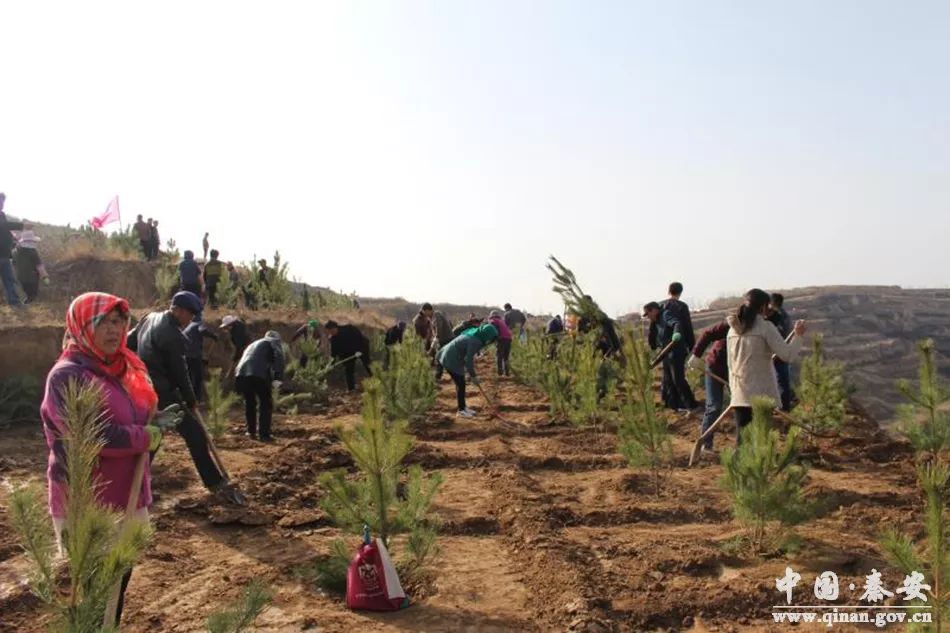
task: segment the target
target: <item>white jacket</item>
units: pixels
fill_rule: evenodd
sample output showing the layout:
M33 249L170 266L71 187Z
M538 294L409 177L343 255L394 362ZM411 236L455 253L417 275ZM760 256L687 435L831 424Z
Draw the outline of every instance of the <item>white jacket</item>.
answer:
M793 337L790 343L786 343L774 325L758 314L751 328L745 331L735 315L727 317L730 328L727 337L727 355L729 371L730 393L730 402L732 406L751 407L753 398L760 396L772 398L776 403L780 402L780 396L772 359L773 354L785 362L790 362L799 354L802 344L802 337Z

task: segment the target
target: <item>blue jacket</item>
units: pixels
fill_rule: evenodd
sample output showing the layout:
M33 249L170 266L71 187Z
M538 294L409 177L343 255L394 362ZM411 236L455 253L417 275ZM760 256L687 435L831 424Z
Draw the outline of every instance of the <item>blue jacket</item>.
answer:
M672 341L673 334L679 332L682 336L681 344L687 349L692 349L695 345L695 341L690 312L687 304L675 299L669 299L660 303L661 312L659 317L655 323L651 324L649 335L649 341L651 348L655 349L664 347Z
M200 268L195 260L187 257L179 263L178 268L180 281L182 285L200 285L201 272Z

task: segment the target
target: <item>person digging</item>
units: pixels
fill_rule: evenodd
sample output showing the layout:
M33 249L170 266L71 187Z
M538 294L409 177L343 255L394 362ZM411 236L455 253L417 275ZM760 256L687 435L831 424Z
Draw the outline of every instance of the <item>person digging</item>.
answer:
M238 392L242 394L245 400L245 414L248 437L255 439L259 437L261 442L273 442L271 427L273 408L273 389L279 389L284 376L285 361L280 334L275 331L268 331L263 338L252 343L244 352L236 370L236 384Z
M324 327L326 333L330 341L331 356L343 362L348 392L354 392L356 388L355 370L357 357L360 359L368 375L372 377L372 371L370 365L370 348L369 341L356 326L348 324L340 325L332 320L328 320Z
M127 346L136 353L145 365L158 397L158 409L164 409L172 404L183 403L185 407L185 415L175 429L186 443L197 471L205 487L223 501L237 505L244 505L246 501L240 490L230 482L207 434L199 419L196 398L185 361L185 350L186 340L181 331L202 313L203 306L201 300L194 293L183 291L175 295L167 311L149 313L128 333Z
M457 417L464 418L475 418L476 412L468 407L466 401L466 370L472 383L479 387L479 383L474 364L475 356L485 347L496 341L499 335L496 327L489 324L464 332L440 350L438 356L439 365L447 371L455 384L457 399Z

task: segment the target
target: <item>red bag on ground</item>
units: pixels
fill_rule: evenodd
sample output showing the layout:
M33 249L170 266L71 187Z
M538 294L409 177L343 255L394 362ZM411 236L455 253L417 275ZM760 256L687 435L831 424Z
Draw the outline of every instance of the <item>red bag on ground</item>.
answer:
M380 539L370 540L367 530L364 534L364 542L351 562L348 570L347 581L346 604L348 608L355 610L382 611L395 611L409 606L409 601L401 585L385 545Z

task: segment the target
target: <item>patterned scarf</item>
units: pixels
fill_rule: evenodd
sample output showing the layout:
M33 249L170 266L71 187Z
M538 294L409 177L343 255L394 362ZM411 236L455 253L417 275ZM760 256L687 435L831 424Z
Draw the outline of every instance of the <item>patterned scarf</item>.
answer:
M116 309L127 320L129 313L129 306L126 300L109 294L94 292L79 295L71 304L66 314L66 335L61 360L72 354L79 353L94 361L101 372L119 380L135 405L149 411L153 410L157 404L158 398L144 364L139 357L126 346L126 333L123 332L118 351L110 357L95 345L94 337L95 329L106 316Z

